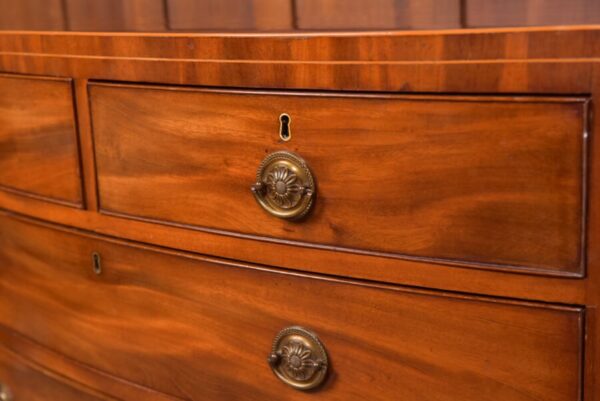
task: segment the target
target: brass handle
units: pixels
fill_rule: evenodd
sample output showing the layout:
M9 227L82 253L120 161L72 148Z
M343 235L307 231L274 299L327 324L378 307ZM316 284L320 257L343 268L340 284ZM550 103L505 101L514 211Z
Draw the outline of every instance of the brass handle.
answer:
M0 383L0 401L11 401L13 400L11 391L10 390L7 385Z
M257 201L261 207L274 216L284 219L299 219L305 216L313 205L316 192L313 176L305 161L299 156L293 153L285 151L278 151L267 156L262 162L257 171L257 180L251 189Z
M317 336L312 332L299 326L293 326L282 330L276 337L273 343L272 350L268 358L271 368L277 377L285 383L294 388L300 390L307 390L312 389L320 385L326 378L328 367L328 359L327 352Z

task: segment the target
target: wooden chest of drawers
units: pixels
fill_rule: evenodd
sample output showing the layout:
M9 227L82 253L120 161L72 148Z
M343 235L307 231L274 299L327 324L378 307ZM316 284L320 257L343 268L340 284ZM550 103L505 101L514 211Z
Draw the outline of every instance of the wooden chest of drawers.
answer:
M600 77L597 58L600 30L588 28L454 32L287 35L150 34L142 35L0 33L0 400L358 400L599 401L600 338L597 314L600 286L599 146L594 138Z

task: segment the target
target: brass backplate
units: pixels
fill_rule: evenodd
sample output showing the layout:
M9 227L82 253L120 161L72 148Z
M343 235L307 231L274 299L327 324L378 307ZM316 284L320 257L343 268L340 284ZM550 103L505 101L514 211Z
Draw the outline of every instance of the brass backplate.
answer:
M315 183L311 172L306 163L300 156L288 151L279 151L270 154L263 160L258 169L256 182L251 188L256 200L262 208L272 215L284 219L300 219L307 214L313 205L316 194Z
M285 383L294 388L300 390L306 390L313 389L323 383L326 378L328 369L328 356L326 351L316 334L309 330L298 326L293 326L284 329L277 335L273 343L272 350L268 360L271 368L277 377Z

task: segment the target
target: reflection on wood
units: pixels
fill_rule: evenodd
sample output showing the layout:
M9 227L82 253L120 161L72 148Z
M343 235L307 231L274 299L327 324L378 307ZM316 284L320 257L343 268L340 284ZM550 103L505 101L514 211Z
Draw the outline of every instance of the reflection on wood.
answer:
M598 23L600 19L600 0L532 0L528 1L518 0L467 0L466 5L466 22L468 27L526 26L545 25L569 25Z
M130 31L152 32L173 31L245 31L350 30L427 29L446 29L484 27L591 24L600 22L600 1L593 0L237 0L64 0L0 0L0 29L7 30Z

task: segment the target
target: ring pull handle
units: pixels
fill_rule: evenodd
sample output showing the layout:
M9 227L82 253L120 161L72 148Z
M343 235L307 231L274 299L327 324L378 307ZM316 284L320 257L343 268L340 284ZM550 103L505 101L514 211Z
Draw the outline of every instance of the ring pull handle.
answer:
M328 359L327 352L317 336L312 332L304 328L296 326L292 326L281 331L274 340L272 350L267 359L271 368L277 377L289 386L299 390L307 390L312 389L322 384L326 378L328 367Z
M257 182L250 187L259 205L270 214L278 218L294 220L304 217L310 210L314 202L316 191L314 180L312 174L305 161L299 156L293 153L285 151L279 151L270 154L263 160L257 171Z

